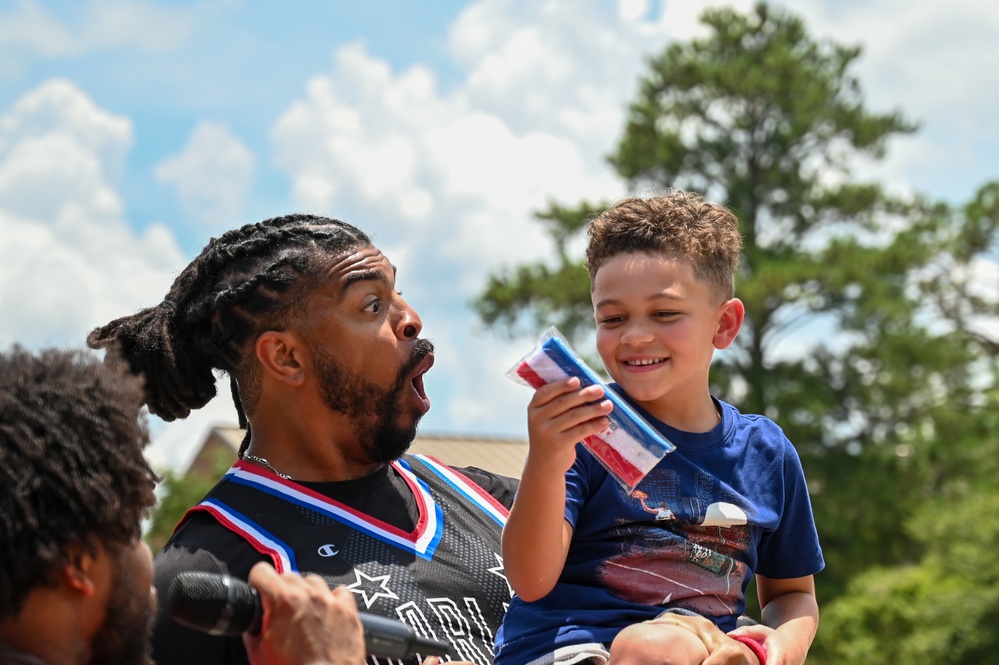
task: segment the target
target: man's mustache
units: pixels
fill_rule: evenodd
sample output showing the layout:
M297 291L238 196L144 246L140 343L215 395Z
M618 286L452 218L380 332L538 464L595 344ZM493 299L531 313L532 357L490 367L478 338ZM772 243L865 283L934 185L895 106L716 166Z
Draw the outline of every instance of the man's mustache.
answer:
M427 355L433 352L435 347L431 341L427 339L418 339L414 347L410 358L400 371L400 379L408 376L423 360Z

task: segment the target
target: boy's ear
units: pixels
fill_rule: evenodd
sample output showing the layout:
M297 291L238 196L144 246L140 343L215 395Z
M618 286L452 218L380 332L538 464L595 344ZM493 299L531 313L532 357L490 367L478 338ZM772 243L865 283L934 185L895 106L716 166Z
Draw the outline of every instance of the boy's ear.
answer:
M725 349L734 341L742 325L745 315L745 306L738 298L732 298L722 304L719 310L718 326L713 341L714 346L718 349Z
M277 381L293 385L300 385L304 380L305 374L302 355L302 346L300 338L292 332L284 331L268 331L261 334L257 339L255 345L255 353L264 373Z

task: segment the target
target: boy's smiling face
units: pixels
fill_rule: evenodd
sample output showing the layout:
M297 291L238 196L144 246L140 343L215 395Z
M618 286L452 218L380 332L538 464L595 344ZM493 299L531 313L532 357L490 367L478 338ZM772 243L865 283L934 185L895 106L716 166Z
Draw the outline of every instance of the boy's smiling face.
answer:
M629 395L654 416L673 426L686 431L705 431L717 424L717 413L709 394L708 375L714 349L727 347L735 337L743 318L743 304L735 299L722 302L713 294L708 284L695 277L693 268L688 261L656 254L627 253L614 256L601 265L594 278L592 291L598 351L610 375Z

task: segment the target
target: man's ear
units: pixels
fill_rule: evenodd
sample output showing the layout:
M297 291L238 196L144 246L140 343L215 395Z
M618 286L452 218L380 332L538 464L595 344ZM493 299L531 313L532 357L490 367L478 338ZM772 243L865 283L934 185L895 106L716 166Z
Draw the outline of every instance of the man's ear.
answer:
M67 551L65 560L58 574L58 580L61 585L85 597L93 596L96 592L98 587L97 580L100 575L97 558L84 546L70 546ZM103 549L99 549L101 555L106 556Z
M713 341L714 346L718 349L725 349L734 341L743 323L745 315L745 306L738 298L732 298L722 304L719 310L718 326Z
M268 331L261 334L257 339L255 345L255 353L264 373L277 381L292 385L300 385L304 381L305 375L302 354L302 346L301 339L292 332L284 331Z

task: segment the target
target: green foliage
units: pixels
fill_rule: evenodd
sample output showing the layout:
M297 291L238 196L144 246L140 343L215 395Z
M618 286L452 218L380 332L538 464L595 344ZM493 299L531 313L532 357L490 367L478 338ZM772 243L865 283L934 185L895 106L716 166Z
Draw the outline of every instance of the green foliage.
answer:
M996 316L995 303L983 296L973 268L999 239L999 183L985 184L968 205L958 208L913 197L902 200L888 195L878 183L859 181L850 170L857 158L880 159L893 137L913 132L917 127L898 113L873 113L866 108L859 82L850 72L861 48L814 40L797 17L762 3L744 15L729 8L708 10L701 18L710 30L706 38L671 45L650 61L618 147L608 160L636 191L689 189L730 206L739 218L745 242L744 267L735 287L748 315L735 345L720 356L712 371L712 391L748 412L764 413L781 424L802 455L828 566L816 579L821 605L846 591L848 582L870 568L915 565L923 549L915 534L903 527L912 512L929 501L962 503L992 481L999 445L996 394L999 389L999 338L976 323L984 315ZM583 203L571 208L553 204L540 215L558 248L553 264L523 265L492 278L476 305L484 321L511 334L556 325L575 342L592 327L589 291L580 258L568 255L565 247L584 230L587 218L607 205Z
M164 474L160 489L163 494L153 515L151 525L145 536L145 540L154 553L158 552L170 537L174 529L187 510L199 502L231 466L234 456L217 449L211 460L211 472L199 474L195 473L180 476L170 471Z
M999 649L999 634L995 629L999 616L999 560L993 551L999 538L999 491L993 489L988 493L972 497L958 504L928 504L907 524L922 555L917 564L894 569L875 568L852 580L845 594L830 604L823 613L822 638L813 649L809 662L817 664L858 665L894 662L947 665L991 663Z
M544 223L555 244L558 263L554 268L544 264L522 265L498 275L490 276L483 294L475 301L474 306L483 322L491 326L496 326L511 336L522 334L535 335L538 328L556 325L562 333L572 338L582 331L592 327L593 317L590 303L588 274L582 264L568 255L566 244L582 231L587 220L603 211L607 205L595 206L585 203L575 208L566 208L551 202L547 209L536 214L537 218ZM525 317L531 320L521 328L517 324Z

